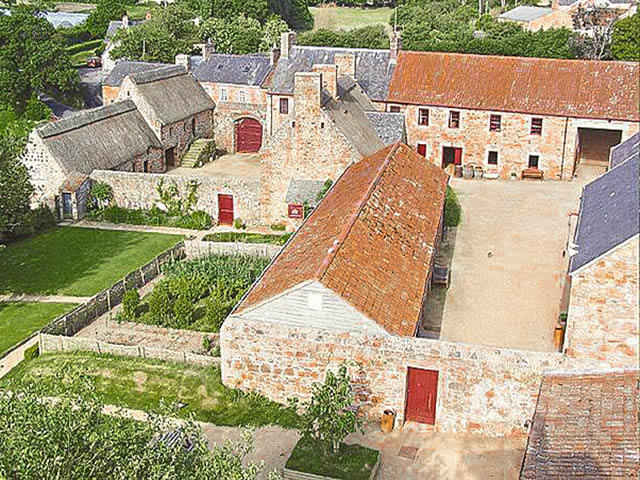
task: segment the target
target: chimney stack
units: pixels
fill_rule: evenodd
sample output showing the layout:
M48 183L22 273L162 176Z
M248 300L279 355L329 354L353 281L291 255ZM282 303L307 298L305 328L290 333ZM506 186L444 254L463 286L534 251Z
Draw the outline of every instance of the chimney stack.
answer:
M296 128L303 124L308 125L313 122L320 116L321 110L321 102L322 74L318 72L296 72L294 75L294 97Z
M177 54L175 58L175 64L181 66L182 66L188 71L192 70L191 69L191 60L190 55L186 54Z
M122 25L125 29L129 27L130 26L129 19L128 15L125 13L122 17Z
M286 32L281 35L281 44L280 53L282 58L288 59L290 52L291 48L296 44L296 33L291 31L292 32Z
M205 42L207 43L202 44L202 53L203 61L205 62L211 59L214 53L216 52L215 45L209 41Z
M354 53L336 53L334 57L334 62L337 67L338 71L338 75L345 75L355 79L356 67L356 58Z
M278 48L272 48L270 51L270 64L271 66L275 65L278 61L280 57L280 49Z
M337 99L338 95L337 88L337 74L338 70L337 65L333 64L313 64L313 72L321 73L321 78L322 88L328 91L332 98Z
M401 43L402 45L401 36L401 32L397 31L393 31L390 36L390 59L393 64L397 61L399 53L401 49Z

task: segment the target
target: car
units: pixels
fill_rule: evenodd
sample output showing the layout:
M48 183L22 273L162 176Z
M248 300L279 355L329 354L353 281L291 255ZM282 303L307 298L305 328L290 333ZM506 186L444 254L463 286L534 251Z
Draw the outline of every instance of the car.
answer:
M92 56L87 59L86 63L87 67L94 68L100 68L102 65L101 58L97 56Z

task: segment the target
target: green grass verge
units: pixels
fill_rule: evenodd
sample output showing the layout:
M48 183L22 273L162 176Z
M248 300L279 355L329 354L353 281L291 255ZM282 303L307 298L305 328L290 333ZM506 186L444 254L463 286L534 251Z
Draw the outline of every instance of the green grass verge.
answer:
M40 303L14 302L8 303L0 302L0 355L2 355L8 350L35 332L41 329L51 321L57 317L72 309L75 304L61 303Z
M8 293L43 294L59 294L79 296L90 296L111 285L130 272L143 265L181 240L181 236L176 235L66 227L58 227L31 238L7 245L0 255L0 292Z
M326 453L323 445L318 441L312 438L302 437L296 445L285 466L289 469L312 474L339 479L352 480L369 480L372 470L378 461L379 451L362 446L341 444L338 454L332 452Z
M252 233L230 232L217 232L219 233L208 234L202 240L216 242L231 242L252 243L280 245L284 245L291 236L291 233L281 235Z
M57 395L63 392L74 393L74 384L71 379L81 375L89 379L95 387L97 395L103 403L148 411L161 411L163 405L187 404L176 413L182 417L194 415L197 420L225 426L261 426L273 424L288 428L298 427L299 417L294 411L256 394L245 394L238 390L229 389L222 384L219 367L202 367L157 360L94 354L89 352L44 354L29 361L22 362L0 381L0 387L6 387L9 382L12 389L20 389L20 383L36 381L44 388L47 394Z
M329 7L327 8L313 7L308 8L314 17L314 29L345 30L350 30L373 25L382 24L390 30L389 21L393 12L392 8L381 8L369 9L346 7Z

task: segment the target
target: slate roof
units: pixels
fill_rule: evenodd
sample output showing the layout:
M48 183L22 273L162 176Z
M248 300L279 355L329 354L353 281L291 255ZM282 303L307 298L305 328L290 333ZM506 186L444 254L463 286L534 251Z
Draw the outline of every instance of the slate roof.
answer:
M113 69L102 83L107 86L119 87L126 76L133 73L146 71L156 69L162 67L167 67L172 65L168 64L151 62L133 61L124 60L118 61Z
M196 79L181 66L168 66L152 70L137 72L128 76L136 86L140 94L150 107L161 122L166 125L181 121L196 114L215 108L215 104Z
M498 18L507 20L523 22L528 22L540 18L549 14L553 11L551 8L525 5L521 5L499 15Z
M252 55L242 55L220 54L216 53L211 55L206 61L200 61L193 69L193 73L199 82L234 84L260 87L271 69L269 56L256 54Z
M638 156L640 149L640 131L621 143L611 149L609 168L613 168L634 156Z
M640 373L636 370L595 374L550 374L543 377L520 478L524 480L542 479L597 478L624 478L637 477L640 466L640 444L638 416L639 412Z
M349 166L249 292L233 313L240 314L304 282L315 280L332 290L349 304L393 335L414 336L419 321L423 298L433 256L448 178L446 173L421 157L405 144L398 143L387 147Z
M338 98L334 99L325 91L323 91L322 100L323 111L336 127L357 151L360 155L370 155L384 146L377 134L371 122L366 115L366 110L373 110L374 106L359 85L347 76L338 76Z
M574 242L577 246L578 253L571 258L569 271L572 273L639 233L640 197L639 193L640 173L640 159L637 153L632 157L586 185L583 190L578 220Z
M390 54L389 50L352 49L321 47L293 46L289 54L289 59L280 57L266 85L269 93L293 94L294 84L294 73L299 72L311 72L314 64L332 64L336 53L352 53L356 55L356 61L355 78L364 90L369 98L376 101L386 100L394 66L390 61Z
M366 116L372 124L376 133L383 143L383 144L388 145L400 141L406 141L406 133L403 113L391 113L375 111L367 111Z
M41 126L35 130L53 157L67 173L73 172L89 174L96 169L112 169L148 151L149 147L161 148L161 144L131 100L126 100L92 110L83 111L64 119Z
M107 39L115 35L117 31L123 27L123 23L120 19L116 21L112 21L109 23L105 37ZM142 24L144 21L129 20L129 25L130 27Z
M290 181L286 196L286 202L289 204L302 204L306 202L312 206L316 204L316 199L318 194L324 186L325 181L295 178Z
M638 86L640 82L640 70L638 62L590 61L473 55L467 54L428 52L405 52L401 50L389 90L388 102L441 106L454 106L463 108L536 114L632 121L640 120L640 96Z

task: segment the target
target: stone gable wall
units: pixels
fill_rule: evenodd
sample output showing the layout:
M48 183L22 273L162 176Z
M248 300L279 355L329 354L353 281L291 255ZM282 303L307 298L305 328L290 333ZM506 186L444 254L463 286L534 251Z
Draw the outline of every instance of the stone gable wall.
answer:
M216 221L218 217L218 194L228 194L234 196L234 212L236 218L240 218L249 225L255 225L260 224L260 184L259 180L229 179L181 175L167 175L146 173L120 172L101 170L97 170L92 173L91 178L96 181L102 181L112 186L115 204L123 207L149 209L159 201L157 186L160 180L164 180L166 187L175 181L180 191L185 192L189 182L194 180L199 183L197 208L208 212Z
M102 88L102 95L103 105L109 105L117 100L120 92L120 87L103 85Z
M402 422L404 417L407 368L414 367L439 371L436 417L435 431L474 432L490 435L526 433L525 422L533 417L543 370L560 368L568 362L561 353L543 353L460 344L420 338L368 335L364 333L310 328L263 322L232 316L226 320L221 331L222 371L223 382L230 387L256 391L276 401L283 402L293 395L304 401L309 399L311 384L323 380L327 369L336 370L343 361L348 365L357 399L365 416L378 421L383 410L389 408L396 411L398 420Z
M34 188L34 191L31 197L31 205L34 209L38 204L44 204L55 210L55 199L59 194L59 189L66 177L65 173L51 155L40 137L33 130L28 139L22 159L28 171L30 181Z
M571 277L570 303L568 313L565 352L570 357L598 360L603 366L618 367L637 367L640 351L638 321L640 313L638 296L639 288L639 272L638 261L639 238L637 234L634 239L615 249Z

